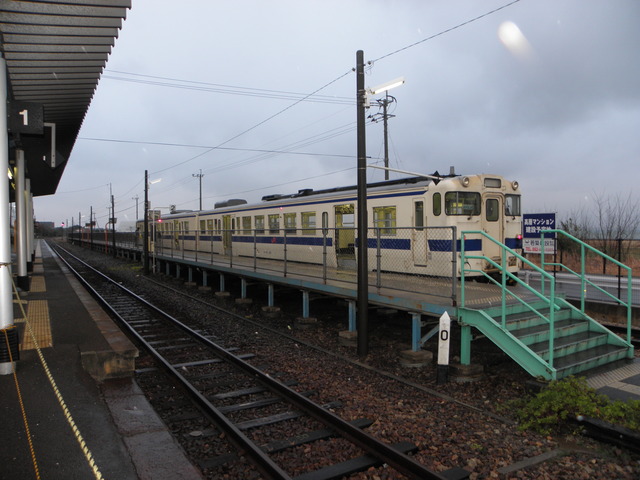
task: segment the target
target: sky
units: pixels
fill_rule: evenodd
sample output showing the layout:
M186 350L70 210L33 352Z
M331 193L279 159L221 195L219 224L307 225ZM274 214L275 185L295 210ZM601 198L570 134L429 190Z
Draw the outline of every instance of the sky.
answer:
M118 230L129 231L142 214L145 169L149 172L150 207L166 212L173 205L180 209L212 208L216 202L236 197L258 202L265 195L356 184L356 51L364 51L366 87L374 87L403 76L405 84L389 92L396 101L389 106L389 159L391 168L420 173L447 172L452 165L459 174L492 173L520 182L525 213L556 212L562 217L593 205L594 198L618 195L639 196L635 188L640 172L640 3L636 0L372 0L133 0L95 93L56 194L34 199L36 220L56 223L87 223L91 206L99 228L106 223L113 194ZM367 163L383 165L383 123L366 121ZM384 171L370 167L367 181L383 181ZM378 97L372 97L367 116L379 114ZM391 179L407 176L391 172Z

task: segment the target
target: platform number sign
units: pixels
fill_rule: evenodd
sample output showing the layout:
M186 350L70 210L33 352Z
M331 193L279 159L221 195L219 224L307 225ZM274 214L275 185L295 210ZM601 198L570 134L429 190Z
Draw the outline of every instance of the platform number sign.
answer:
M9 132L19 134L43 134L44 122L44 114L42 104L30 102L10 101L8 111L9 115L8 122Z

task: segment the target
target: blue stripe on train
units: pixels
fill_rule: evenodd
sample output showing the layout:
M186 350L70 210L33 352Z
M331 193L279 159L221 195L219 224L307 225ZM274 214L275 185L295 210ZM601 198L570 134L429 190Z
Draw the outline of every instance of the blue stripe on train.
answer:
M384 237L380 239L380 248L388 250L411 250L411 240L395 238ZM323 238L319 237L306 237L288 236L286 239L288 245L323 246ZM430 251L435 252L451 252L451 240L428 240L428 246ZM280 236L256 236L255 241L260 244L273 244L280 245L284 244L284 237ZM482 245L482 239L470 239L465 242L465 251L481 251ZM222 236L216 235L212 236L204 235L199 237L199 241L207 243L212 241L217 242L222 241ZM233 242L250 243L254 242L254 236L233 236ZM506 245L510 248L521 248L521 241L514 238L508 239ZM368 247L371 249L376 249L378 244L377 238L368 238ZM180 237L178 241L187 240L195 240L195 236L189 235L188 236ZM333 238L327 237L327 247L333 247ZM458 239L456 242L457 251L460 251L461 243ZM166 240L173 237L170 235L163 235L162 238ZM355 242L357 245L357 238Z

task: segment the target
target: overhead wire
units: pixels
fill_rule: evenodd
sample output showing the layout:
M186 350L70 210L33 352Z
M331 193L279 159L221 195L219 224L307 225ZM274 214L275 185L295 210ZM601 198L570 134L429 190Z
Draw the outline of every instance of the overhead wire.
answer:
M231 94L283 99L296 99L292 104L215 146L209 147L203 152L171 166L151 172L157 174L181 166L218 149L256 151L263 155L271 155L279 153L297 153L277 150L265 151L258 149L235 149L223 146L240 137L254 130L289 110L303 101L307 101L315 96L315 101L321 101L327 103L335 103L354 104L353 100L346 97L317 96L318 93L353 72L352 68L319 88L308 94L261 89L200 82L111 70L109 72L153 79L155 80L139 80L107 76L109 78L116 80L151 84L174 88L181 88ZM418 41L388 53L368 62L369 70L377 62L463 27L518 3L521 0L515 0L465 21ZM239 164L239 166L250 164L260 160L248 159ZM165 81L186 83L186 85L163 82ZM230 163L221 168L232 168ZM317 141L322 141L332 136L330 136ZM347 133L344 131L335 135ZM173 146L185 146L179 144ZM310 144L304 142L305 146ZM234 165L238 165L237 161Z

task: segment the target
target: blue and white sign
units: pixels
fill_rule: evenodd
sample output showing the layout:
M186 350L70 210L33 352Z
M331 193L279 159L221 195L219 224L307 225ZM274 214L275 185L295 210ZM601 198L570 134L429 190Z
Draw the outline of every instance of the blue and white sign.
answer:
M523 249L524 253L542 253L541 242L541 231L552 229L556 229L556 217L555 213L540 213L536 214L523 214ZM544 254L555 254L555 234L547 234L544 240Z

